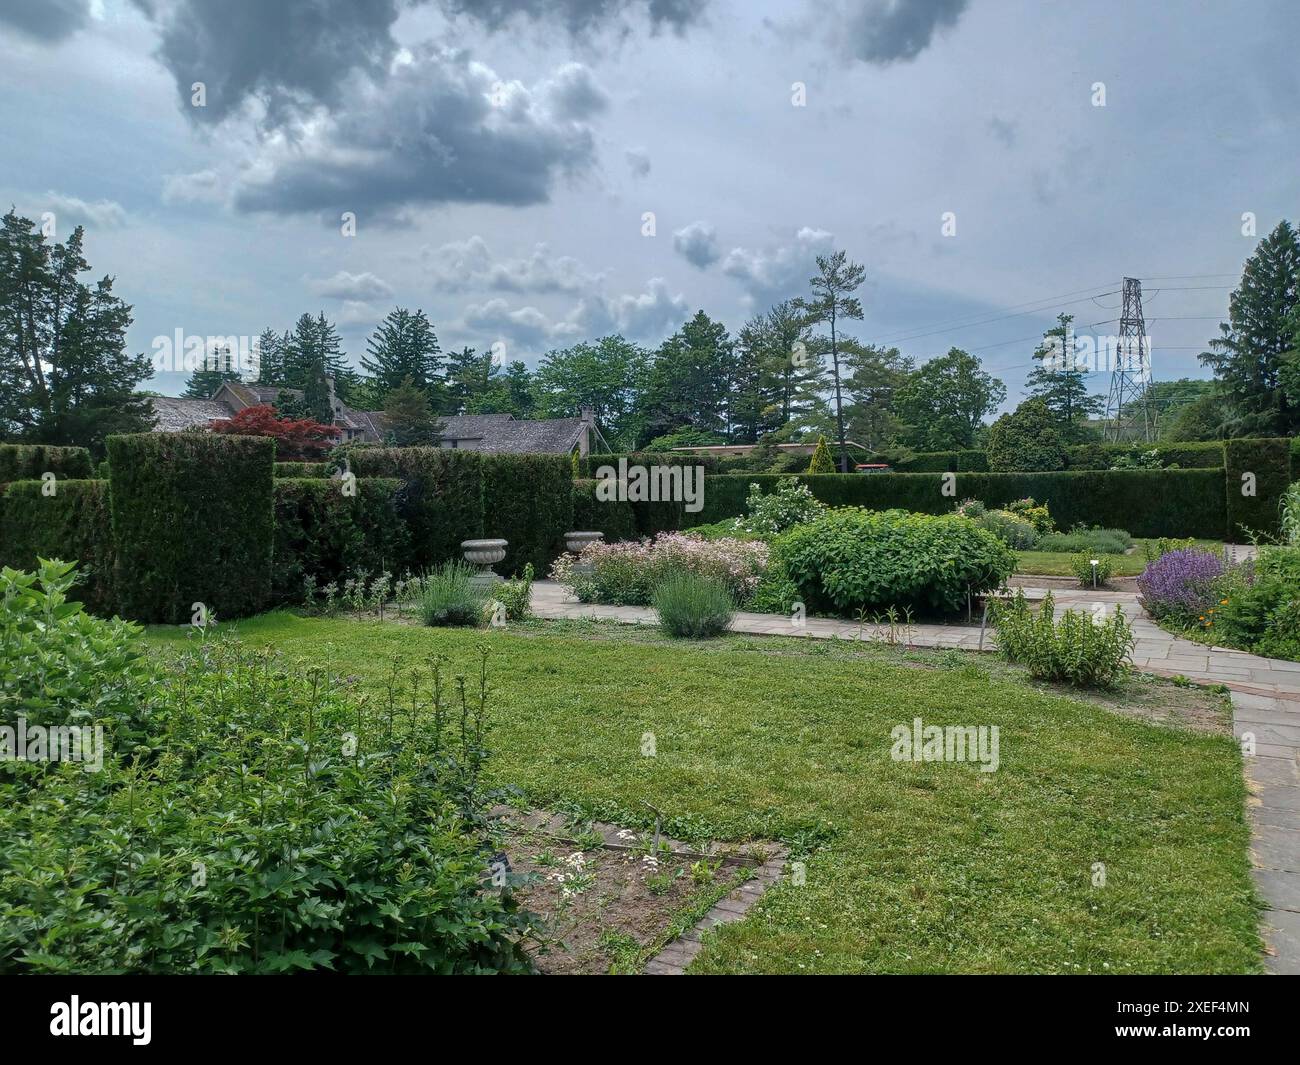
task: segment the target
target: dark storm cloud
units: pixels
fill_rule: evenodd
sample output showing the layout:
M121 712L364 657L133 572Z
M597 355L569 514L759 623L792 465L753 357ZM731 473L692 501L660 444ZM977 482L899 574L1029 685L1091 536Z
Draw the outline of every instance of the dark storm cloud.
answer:
M847 13L839 35L851 54L865 62L881 66L913 59L929 46L936 30L954 25L965 8L968 0L871 0Z
M234 206L247 211L336 212L392 216L408 205L481 202L516 206L546 202L557 175L581 171L594 160L594 143L590 128L570 116L576 105L555 87L585 84L590 97L603 97L586 72L566 63L554 78L530 89L517 82L501 82L491 70L463 53L423 46L381 85L370 85L298 143L271 143L235 193ZM590 106L575 108L585 115Z
M491 31L500 30L513 20L523 16L535 21L558 20L574 35L581 35L643 9L654 32L667 28L679 34L699 19L709 0L552 0L542 5L533 0L439 0L438 5L449 14L469 16Z
M695 267L702 270L707 268L720 257L717 234L713 226L703 221L698 221L674 232L673 237L674 249Z
M161 39L157 55L174 77L184 112L197 122L218 122L236 111L251 97L266 105L268 125L278 126L301 105L336 105L350 76L358 71L373 78L382 78L398 46L389 32L400 11L395 0L195 0L140 7L159 23ZM195 81L206 84L206 107L190 107L191 87Z
M34 39L49 43L65 39L85 24L89 16L89 0L0 0L0 23L11 27Z

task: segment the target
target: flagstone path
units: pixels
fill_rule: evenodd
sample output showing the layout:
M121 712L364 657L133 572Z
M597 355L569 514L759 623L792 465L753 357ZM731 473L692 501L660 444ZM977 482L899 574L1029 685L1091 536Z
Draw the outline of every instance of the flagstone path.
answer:
M1139 670L1166 676L1182 676L1201 684L1221 684L1229 689L1233 710L1235 736L1254 736L1254 755L1244 759L1252 837L1253 878L1266 906L1263 933L1270 952L1264 961L1269 972L1300 975L1300 662L1270 659L1235 650L1208 646L1170 635L1145 615L1132 592L1051 588L1057 607L1112 610L1121 606L1132 622L1136 639L1132 661ZM785 616L738 612L730 628L738 633L903 643L910 646L992 651L991 634L977 625L917 624L891 627L811 617L798 624ZM541 618L598 618L633 624L657 624L655 612L649 608L578 603L553 581L535 582L531 608ZM1031 587L1032 576L1022 585L1028 598L1041 599L1047 589Z

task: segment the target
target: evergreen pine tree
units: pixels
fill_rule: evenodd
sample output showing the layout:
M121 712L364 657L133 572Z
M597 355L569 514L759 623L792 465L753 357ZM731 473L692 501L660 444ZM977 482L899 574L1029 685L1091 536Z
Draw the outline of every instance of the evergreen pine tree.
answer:
M1093 436L1086 424L1088 417L1102 414L1105 402L1103 395L1089 394L1086 370L1078 365L1073 332L1069 328L1074 316L1060 313L1057 326L1045 332L1042 342L1032 355L1037 363L1026 376L1027 399L1041 399L1065 444L1081 443Z
M411 312L402 308L394 308L384 319L367 342L367 354L361 357L361 368L372 379L375 393L382 396L399 387L408 377L418 391L430 392L437 385L441 361L441 352L434 329L422 310Z
M222 346L205 352L202 367L193 372L187 382L183 395L188 398L206 399L212 397L224 381L237 381L242 378L235 368L235 360L229 346Z

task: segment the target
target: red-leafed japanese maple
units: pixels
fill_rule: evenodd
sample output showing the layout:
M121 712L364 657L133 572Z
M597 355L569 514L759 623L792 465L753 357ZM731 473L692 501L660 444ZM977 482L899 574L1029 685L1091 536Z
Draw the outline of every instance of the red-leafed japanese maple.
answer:
M277 443L277 458L281 460L308 460L317 458L334 443L341 431L337 427L320 423L312 419L290 419L278 417L274 407L265 404L246 407L230 419L217 419L211 422L210 429L217 433L273 437Z

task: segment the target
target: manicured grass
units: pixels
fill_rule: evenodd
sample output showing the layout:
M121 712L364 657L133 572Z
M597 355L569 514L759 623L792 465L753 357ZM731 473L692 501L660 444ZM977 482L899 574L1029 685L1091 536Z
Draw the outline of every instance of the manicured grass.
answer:
M379 697L394 655L414 667L441 653L468 671L483 640L492 647L492 775L534 805L575 809L609 821L647 826L646 800L666 812L668 833L695 838L781 838L808 864L804 887L787 882L767 893L743 922L722 928L693 965L699 972L1240 972L1258 967L1257 906L1249 878L1240 755L1231 739L1145 724L1073 698L1037 690L986 660L953 652L914 666L885 649L792 639L727 637L699 646L609 627L536 623L477 632L272 614L238 624L243 639L356 678ZM890 729L917 716L937 725L999 725L1000 770L983 774L976 764L891 762ZM154 629L150 640L161 645L181 638L177 629ZM657 756L640 754L645 732L655 734ZM1106 885L1093 887L1094 863L1105 863Z
M1073 576L1071 565L1072 553L1063 552L1019 551L1017 555L1017 575ZM1117 576L1139 576L1147 564L1143 548L1146 543L1154 541L1137 540L1135 552L1124 555L1109 555L1113 563L1113 573ZM1198 540L1196 545L1208 550L1221 551L1223 547L1222 541Z

